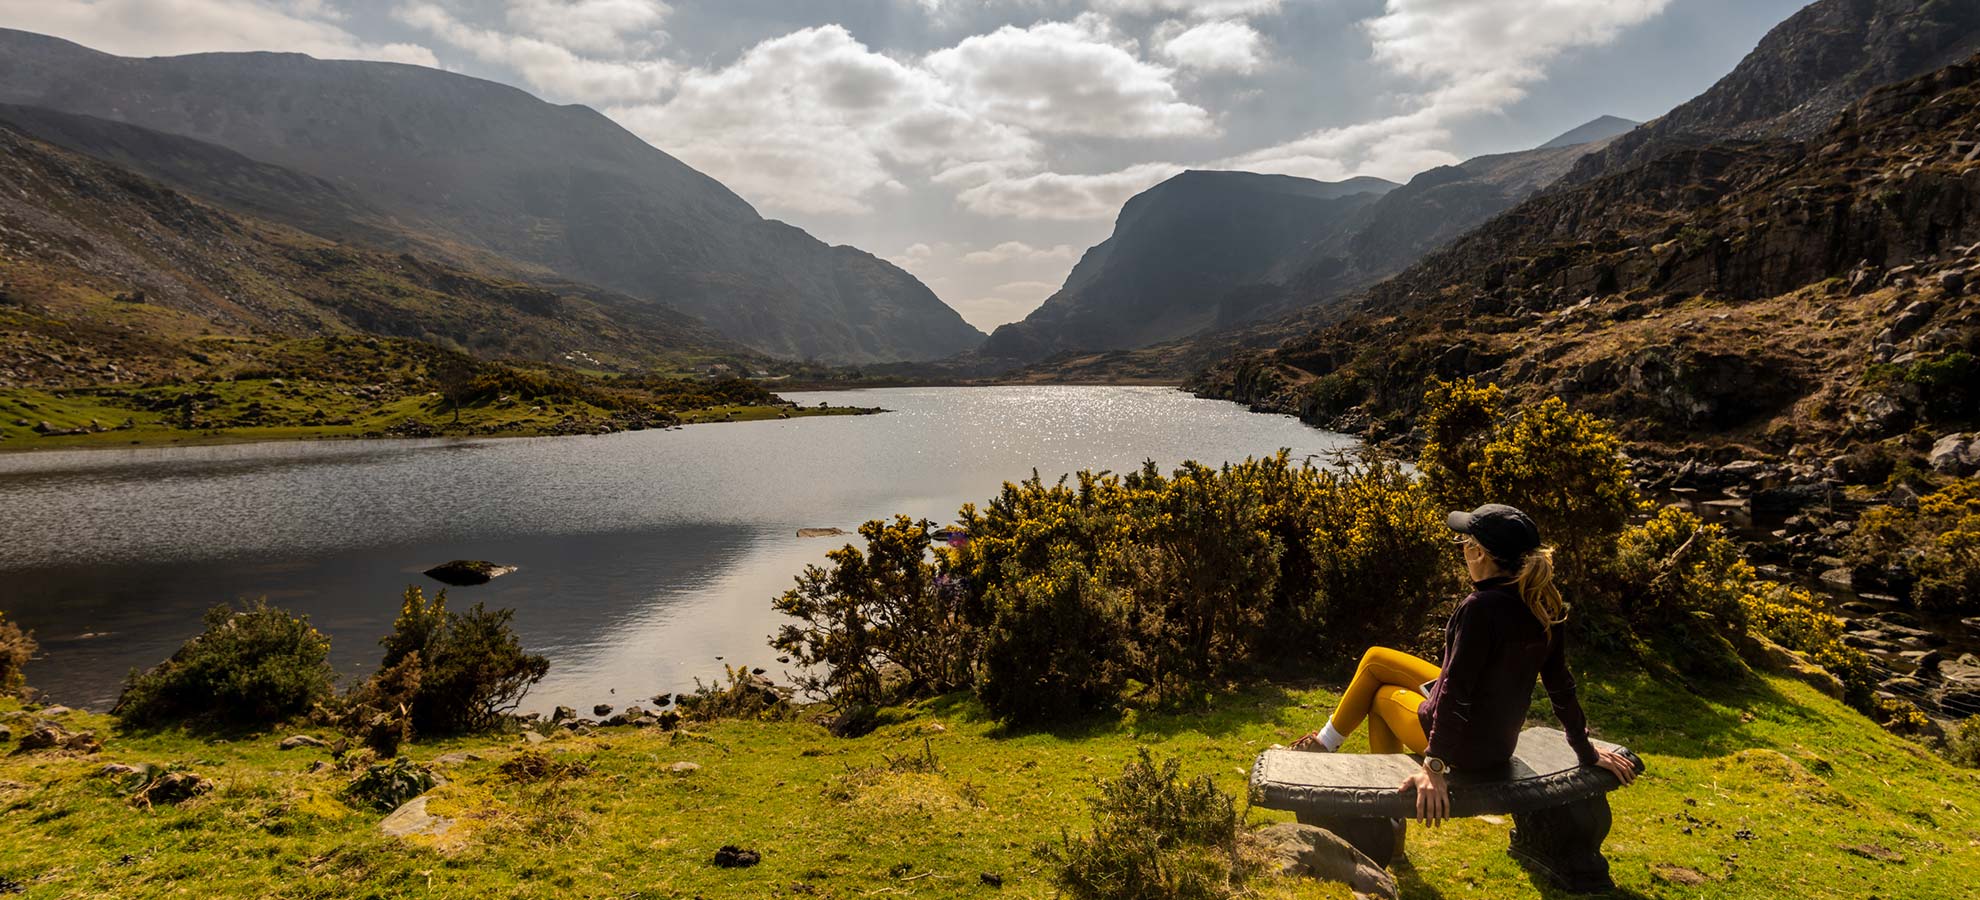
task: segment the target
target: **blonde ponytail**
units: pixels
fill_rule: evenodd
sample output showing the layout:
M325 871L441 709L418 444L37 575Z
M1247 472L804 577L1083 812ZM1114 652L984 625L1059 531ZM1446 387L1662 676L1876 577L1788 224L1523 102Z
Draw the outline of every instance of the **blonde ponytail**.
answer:
M1551 633L1551 627L1566 621L1566 605L1554 582L1553 547L1542 547L1526 555L1516 577L1517 592L1547 633Z

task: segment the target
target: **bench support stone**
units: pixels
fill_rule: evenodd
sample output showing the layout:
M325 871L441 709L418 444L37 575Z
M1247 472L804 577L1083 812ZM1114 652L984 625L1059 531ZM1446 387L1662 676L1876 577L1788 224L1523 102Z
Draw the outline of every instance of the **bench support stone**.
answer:
M1583 894L1613 889L1608 862L1601 852L1601 846L1612 826L1611 812L1605 793L1557 806L1513 815L1515 826L1511 834L1509 854L1528 868L1545 877L1558 888Z
M1342 838L1378 866L1386 868L1403 849L1407 820L1390 818L1342 817L1314 816L1299 812L1295 817L1300 824L1322 828Z

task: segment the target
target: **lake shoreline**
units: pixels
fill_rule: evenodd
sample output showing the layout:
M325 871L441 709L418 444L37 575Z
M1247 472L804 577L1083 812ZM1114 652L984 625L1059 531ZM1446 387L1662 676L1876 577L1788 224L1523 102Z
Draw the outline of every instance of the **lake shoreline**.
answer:
M21 455L46 452L187 448L282 443L447 439L473 441L530 438L595 436L642 431L670 430L698 425L881 414L889 411L878 407L831 407L749 406L673 412L679 421L675 424L632 427L605 427L601 430L583 431L560 430L555 422L535 427L501 429L492 431L451 431L447 423L432 425L432 433L359 431L347 426L308 426L201 430L196 432L147 426L84 433L40 436L30 439L0 439L0 455Z

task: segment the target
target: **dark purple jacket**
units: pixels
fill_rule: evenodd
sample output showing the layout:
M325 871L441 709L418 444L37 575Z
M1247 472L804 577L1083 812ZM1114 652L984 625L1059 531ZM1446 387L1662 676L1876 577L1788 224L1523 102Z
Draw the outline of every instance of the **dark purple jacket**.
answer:
M1596 754L1588 739L1585 716L1577 700L1574 680L1565 663L1565 626L1554 626L1550 635L1517 594L1512 578L1497 578L1475 583L1475 591L1459 604L1447 626L1442 671L1418 713L1429 739L1426 753L1460 769L1484 769L1504 764L1512 755L1527 714L1536 677L1543 682L1563 730L1583 765L1595 764Z

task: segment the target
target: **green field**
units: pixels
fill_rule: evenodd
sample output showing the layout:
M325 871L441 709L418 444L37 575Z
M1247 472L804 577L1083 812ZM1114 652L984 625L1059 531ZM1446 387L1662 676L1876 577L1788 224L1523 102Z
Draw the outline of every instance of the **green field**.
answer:
M108 746L87 758L17 753L0 759L0 877L32 897L165 896L376 897L1050 897L1053 891L1038 847L1084 825L1094 779L1114 775L1144 746L1237 794L1254 753L1311 729L1334 698L1321 687L1262 687L1220 697L1199 711L1128 714L1057 731L1006 732L962 697L942 698L899 711L892 722L865 738L837 739L813 722L723 722L675 732L610 727L585 738L561 732L541 748L591 770L579 777L520 785L497 770L525 746L516 735L413 745L408 754L422 761L464 750L482 759L438 767L449 780L430 794L429 812L456 820L446 837L389 838L378 832L379 813L351 808L337 798L350 775L333 767L311 774L326 750L277 751L282 732L217 741L178 734L123 734L105 717L69 714L71 728L93 727ZM1621 897L1953 898L1980 881L1980 772L1957 768L1796 681L1756 677L1736 686L1673 685L1642 676L1589 676L1583 690L1600 735L1640 751L1650 769L1635 787L1612 795L1616 824L1607 846ZM1471 819L1437 829L1413 828L1395 871L1406 898L1551 898L1503 853L1510 821ZM177 807L135 808L117 782L95 774L110 762L178 767L217 780L218 790ZM1339 885L1263 883L1260 897L1345 897ZM762 864L748 869L718 869L710 860L725 843L761 851ZM675 775L675 762L696 762L700 770ZM982 873L1002 876L1001 890L984 885ZM1254 824L1285 816L1250 810Z

